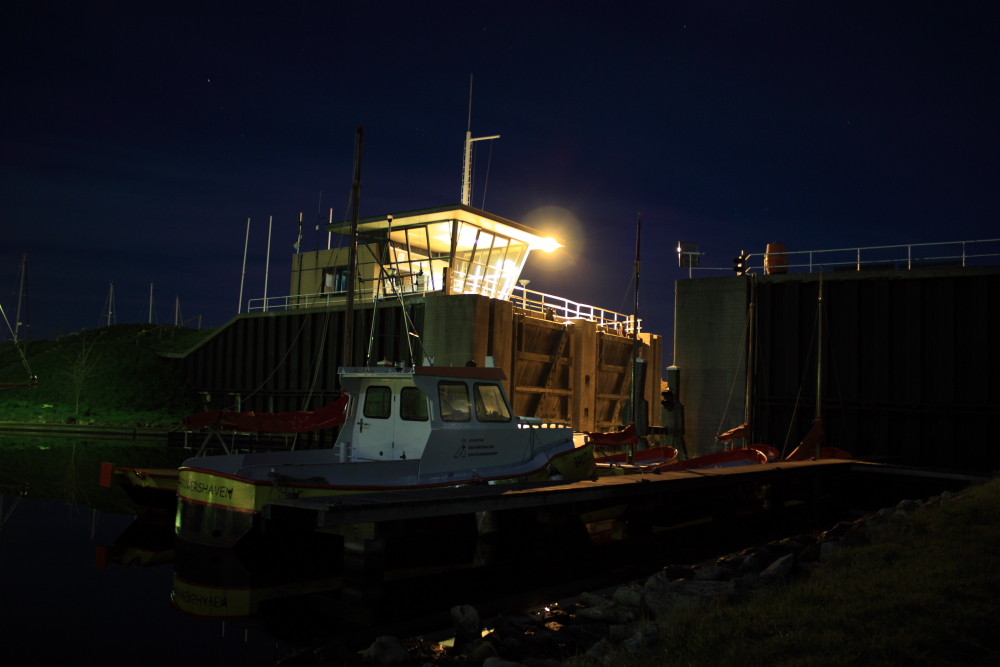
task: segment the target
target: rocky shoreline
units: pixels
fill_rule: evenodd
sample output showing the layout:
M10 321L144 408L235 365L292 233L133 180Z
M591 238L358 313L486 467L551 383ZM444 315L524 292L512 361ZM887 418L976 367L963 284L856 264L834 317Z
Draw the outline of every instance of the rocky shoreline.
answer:
M657 647L665 618L682 607L709 603L738 604L760 591L789 585L806 578L839 550L871 543L905 529L905 517L920 508L953 501L958 496L947 491L924 502L909 499L851 521L842 521L818 534L806 533L763 544L693 565L666 567L649 577L611 590L594 593L586 592L553 606L492 618L486 633L476 608L462 604L451 609L455 640L450 646L418 638L379 637L366 649L355 653L336 643L301 651L279 663L283 667L316 667L325 665L419 667L557 667L569 660L575 667L613 665L618 654L648 651Z

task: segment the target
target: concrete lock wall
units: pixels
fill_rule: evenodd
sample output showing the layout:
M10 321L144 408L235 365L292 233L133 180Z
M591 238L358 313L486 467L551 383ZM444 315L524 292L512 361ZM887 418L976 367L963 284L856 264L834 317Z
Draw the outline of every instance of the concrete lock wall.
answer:
M890 463L987 471L1000 468L1000 440L996 428L1000 410L1000 267L954 267L895 270L835 271L823 274L823 357L821 413L827 435L826 444L846 449L858 457ZM753 439L789 451L801 441L816 415L818 304L820 273L678 280L674 361L683 374L681 399L686 409L688 450L712 451L716 434L741 423L746 366L745 327L751 299L751 284L757 285Z
M609 430L622 426L624 404L629 395L632 340L600 331L595 322L538 318L515 310L511 303L476 295L431 295L406 299L405 310L418 335L409 334L399 302L359 304L354 316L353 365L363 365L371 347L372 364L379 361L424 363L429 356L436 365L455 366L492 364L504 370L516 414L566 422L581 431ZM197 348L175 356L192 388L206 396L206 407L266 411L310 409L325 404L340 389L336 371L343 363L344 308L333 307L250 314L235 318ZM643 333L640 355L648 361L645 393L651 426L659 424L659 388L662 371L662 337Z

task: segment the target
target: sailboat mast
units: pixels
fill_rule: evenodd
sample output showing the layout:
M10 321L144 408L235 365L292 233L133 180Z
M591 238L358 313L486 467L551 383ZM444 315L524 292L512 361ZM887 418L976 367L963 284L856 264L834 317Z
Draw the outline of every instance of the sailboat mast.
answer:
M247 255L251 218L248 217L246 229L241 278L240 289L238 303L238 316L242 311L242 304L246 274L246 269Z
M353 366L354 301L357 278L357 263L359 218L362 164L364 148L364 126L358 126L356 135L355 164L352 192L352 202L351 237L349 250L348 285L345 318L345 333L343 355L343 366Z
M18 341L19 330L22 323L22 301L24 300L26 292L26 283L27 265L28 257L26 252L23 255L21 268L17 307L15 315L15 322L13 334L13 340L16 345Z

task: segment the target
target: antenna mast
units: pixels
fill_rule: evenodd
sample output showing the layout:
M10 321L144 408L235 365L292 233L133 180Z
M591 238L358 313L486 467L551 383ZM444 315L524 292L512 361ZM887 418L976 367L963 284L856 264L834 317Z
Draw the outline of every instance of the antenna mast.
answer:
M461 198L461 203L467 206L471 205L472 175L472 143L478 141L498 139L501 135L495 135L473 138L471 131L472 101L473 75L470 73L469 98L467 129L464 148L463 173L462 177Z

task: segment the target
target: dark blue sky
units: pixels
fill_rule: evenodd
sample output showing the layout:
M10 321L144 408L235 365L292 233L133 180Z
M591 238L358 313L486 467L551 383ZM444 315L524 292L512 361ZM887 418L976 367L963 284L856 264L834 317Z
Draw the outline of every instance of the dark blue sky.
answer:
M450 2L192 3L46 2L14 0L0 11L4 101L0 129L0 299L9 315L15 307L22 252L29 256L30 337L47 337L99 325L111 281L115 284L117 322L147 320L149 283L153 283L157 322L172 323L175 296L187 321L201 314L205 325L223 324L237 312L246 219L252 218L246 297L263 294L267 218L274 215L269 295L285 294L300 210L310 231L332 206L336 220L348 214L356 126L366 130L361 213L364 217L458 202L471 73L474 77L473 135L502 134L501 140L478 143L474 205L514 220L532 223L535 210L554 206L578 221L562 231L567 247L557 255L530 260L525 273L533 288L611 309L630 311L636 214L644 214L640 313L648 329L671 336L674 281L687 275L676 266L677 241L700 242L704 265L727 268L741 248L757 253L776 240L798 250L997 238L1000 20L993 2ZM315 232L309 231L304 249L316 248Z

